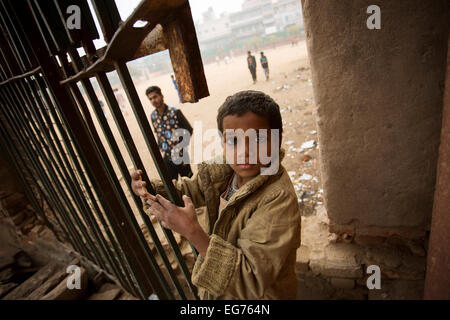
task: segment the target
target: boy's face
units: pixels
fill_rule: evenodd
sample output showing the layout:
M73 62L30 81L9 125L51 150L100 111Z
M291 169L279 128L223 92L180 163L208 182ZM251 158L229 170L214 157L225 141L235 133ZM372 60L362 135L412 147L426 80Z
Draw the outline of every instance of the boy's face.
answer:
M161 108L164 104L164 102L163 95L161 95L156 92L152 92L147 95L147 96L149 100L153 106L153 107L157 108Z
M248 180L258 175L262 167L266 167L269 165L262 165L260 159L260 149L263 148L262 152L271 158L271 141L270 124L267 118L249 111L240 116L236 115L229 115L224 117L222 121L223 133L222 142L227 162L240 178ZM227 131L239 132L239 129L245 133L250 133L252 128L257 135L248 135L237 137L231 134L227 135ZM266 129L266 133L260 131L260 129ZM250 142L250 138L257 141ZM245 146L241 145L245 142ZM256 161L251 160L256 158Z

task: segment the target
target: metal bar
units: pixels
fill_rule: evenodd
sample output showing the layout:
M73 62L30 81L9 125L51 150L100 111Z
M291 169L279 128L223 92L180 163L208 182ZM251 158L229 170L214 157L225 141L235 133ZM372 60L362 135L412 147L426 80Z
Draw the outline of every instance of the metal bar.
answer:
M56 124L62 134L63 139L65 146L73 160L74 166L70 168L74 173L78 173L82 177L82 181L79 180L80 186L84 185L90 199L93 204L94 210L111 242L115 242L109 229L109 227L104 219L96 200L88 183L77 160L77 158L70 144L65 142L69 140L66 135L64 130L59 125L59 119L55 119ZM41 106L40 110L46 125L49 129L57 145L59 152L64 159L65 163L70 166L68 157L66 155L49 116L45 111L45 107ZM114 255L110 256L109 247L102 238L102 245L105 247L109 254L106 255L113 271L113 273L124 287L126 282L123 277L119 268L113 260ZM42 99L50 106L51 102L45 91L40 86L40 77L36 79L34 89L30 83L30 87L35 96L38 96L37 89L41 90ZM72 180L77 181L75 174L72 174ZM83 195L80 188L79 190L80 194ZM131 287L131 282L127 284Z
M28 76L36 74L36 73L41 71L41 68L39 67L36 68L30 71L20 75L9 78L6 80L2 82L0 82L0 86L1 86L7 83L23 78L28 77Z
M24 96L25 92L20 91L16 83L14 83L15 89L12 90L15 95L18 102L15 109L13 112L19 120L22 110L23 114L27 118L31 125L29 128L22 120L22 125L24 125L25 129L30 128L30 134L29 135L42 159L50 179L54 179L53 182L69 209L73 213L71 216L74 220L75 224L84 237L89 249L90 259L95 262L100 266L104 266L98 256L97 248L95 245L85 225L78 215L81 215L82 209L78 202L74 198L63 181L68 181L68 177L65 176L58 165L57 161L53 156L50 149L41 135L42 134L37 127L30 115L24 107L28 104ZM43 149L39 148L40 144ZM31 130L34 130L34 133Z
M149 181L148 177L144 169L144 166L130 132L126 123L106 74L101 72L97 74L97 80L112 114L117 127L135 168L142 168L144 181ZM143 211L142 204L139 198L130 190L136 205L143 220L159 254L162 259L165 266L175 287L182 299L186 299L186 296L174 272L153 226L147 214ZM126 175L127 186L131 187L131 178L129 174ZM149 192L156 194L151 184L148 187Z
M71 128L77 128L77 131L71 130L76 144L81 156L87 159L88 168L86 169L91 171L94 178L92 182L94 187L99 191L99 196L108 199L104 202L108 207L106 211L114 212L113 218L114 226L118 231L119 241L124 244L127 252L132 263L132 270L136 272L139 288L142 289L142 298L146 298L154 291L151 282L147 277L145 269L146 265L141 258L145 253L137 238L133 233L125 211L117 197L117 191L105 170L102 161L97 152L79 113L67 90L59 86L59 71L57 67L47 54L38 50L34 50L34 53L41 66L53 95L58 103L62 108L62 114L66 123L70 118ZM36 24L29 6L19 2L15 9L21 12L20 19L21 25L29 31L27 36L32 48L38 48L43 41L42 36L38 31Z
M116 5L114 1L92 0L91 2L97 15L100 26L102 30L105 42L109 43L111 40L114 34L118 28L121 21L122 21Z
M79 252L83 252L82 242L78 235L74 230L72 225L66 221L65 216L61 215L66 209L62 205L57 196L52 184L48 180L46 176L40 169L40 165L37 164L33 155L34 151L30 151L31 146L24 142L23 134L20 130L20 128L16 128L15 123L10 117L8 113L4 111L3 114L7 119L7 121L12 128L12 130L10 130L10 134L14 135L21 146L22 150L26 153L28 159L28 163L32 165L35 173L39 175L39 179L36 179L36 182L40 180L43 185L42 189L48 192L48 197L56 208L64 221L67 228L66 233L74 246ZM9 105L9 109L13 107L10 103L9 98L10 100L9 93L4 92L6 91L1 89L0 94L4 95L4 99L5 103ZM55 216L59 223L64 231L64 225L60 221L56 214ZM5 129L6 127L6 123L4 123Z
M44 211L43 207L40 206L35 194L27 178L33 179L33 175L25 162L23 162L21 157L17 155L18 152L13 145L12 142L5 138L5 133L0 129L0 136L3 143L0 142L5 150L7 150L6 155L9 159L11 164L15 169L17 174L21 179L26 191L26 193L32 203L34 210L41 216L48 228L52 230L59 241L65 242L55 230L53 224L49 220ZM38 189L38 194L45 198L45 195L37 182L34 187ZM49 209L54 215L57 222L59 218L57 217L48 200L45 200ZM68 232L60 225L57 226L61 229L65 236L68 241L72 242L72 241L66 232Z
M177 206L182 206L184 205L178 193L169 177L170 177L168 170L163 160L149 123L146 118L144 110L137 93L125 62L121 61L117 61L115 64L117 72L132 108L152 157L160 176L170 200ZM163 227L162 228L170 244L176 244L172 246L177 260L185 277L191 292L196 298L197 296L195 287L192 285L190 273L185 264L182 256L171 231ZM195 257L197 256L197 251L191 246Z
M72 145L68 142L70 141L69 134L63 127L59 117L56 112L56 107L48 109L62 137L66 148L69 152L69 154L73 160L76 169L80 176L83 183L86 187L87 192L92 201L95 210L98 214L98 217L102 224L110 240L112 246L116 254L115 258L119 261L119 264L123 270L131 269L125 255L120 254L122 249L118 247L116 240L116 236L107 223L102 214L89 183L85 174L89 176L90 181L92 181L92 177L90 176L88 171L83 170L81 166L84 158L80 158L76 155ZM44 81L40 75L37 79L37 83L42 93L44 99L48 105L52 105L50 99L46 90L46 86ZM129 273L124 271L125 277L123 281L128 283L130 291L135 291L133 283ZM86 168L86 163L82 165Z
M75 84L71 84L71 89L82 110L93 137L106 166L107 166L109 175L114 182L119 193L121 201L126 208L128 213L128 217L140 241L144 248L146 255L145 257L149 260L153 273L157 275L158 279L154 278L152 274L148 274L156 291L161 295L160 291L166 291L166 295L170 297L171 293L165 290L166 281L162 274L156 261L152 255L147 243L139 228L133 212L124 193L119 181L117 179L114 169L109 161L107 161L108 157L106 151L104 149L96 131L87 106L79 91L77 86ZM129 174L128 170L108 125L104 123L103 111L102 111L92 86L89 80L82 80L83 86L86 91L91 104L93 106L101 125L113 154L124 177Z
M9 110L13 118L15 118L20 122L20 125L27 134L28 135L28 139L35 147L34 152L38 154L47 172L48 176L57 179L58 176L52 166L51 161L47 159L45 155L41 150L37 141L37 139L25 121L21 117L20 113L17 112L17 110L22 104L19 99L13 88L11 88L12 96L15 101L14 106ZM52 184L58 192L58 198L62 198L63 202L68 209L69 212L75 209L72 205L71 201L67 196L61 185L58 181L51 181ZM79 231L81 231L86 240L90 247L94 247L91 240L84 228L77 220L77 215L71 215L75 220L79 227ZM97 261L88 249L83 252L89 259L93 261ZM65 211L61 212L62 216L66 215ZM31 125L33 126L33 122L30 120ZM76 227L72 229L76 232ZM71 223L69 218L66 219Z
M30 83L31 79L27 79L28 91L23 82L19 81L22 86L23 92L29 92L34 95L34 99L28 98L31 107L28 111L33 116L45 138L61 169L68 187L87 224L92 229L94 238L100 244L99 251L102 255L100 255L100 265L104 270L110 271L104 263L104 259L110 263L110 267L113 268L112 263L109 259L109 256L105 240L101 231L90 212L90 208L82 192L75 176L74 171L60 145L58 137L54 133L52 126L47 126L42 118L36 110L42 110L44 106L43 105ZM33 99L36 103L35 108L33 108Z
M106 151L103 146L97 133L89 111L85 102L78 88L75 84L70 84L70 88L83 112L85 120L90 131L92 137L96 143L98 150L102 156L105 165L111 178L114 182L118 191L123 204L130 214L128 216L141 243L146 253L146 257L149 262L154 274L156 274L157 278L153 278L153 274L148 274L156 291L163 298L167 297L172 298L172 293L166 289L168 285L156 261L151 253L150 249L138 225L127 199L112 167L109 161ZM105 121L100 105L92 86L91 82L84 78L81 82L96 113L113 154L121 172L124 177L129 176L129 172L123 159L121 156L120 151L110 130L108 125ZM81 69L81 60L75 50L69 48L69 53L72 59L73 65L75 70Z

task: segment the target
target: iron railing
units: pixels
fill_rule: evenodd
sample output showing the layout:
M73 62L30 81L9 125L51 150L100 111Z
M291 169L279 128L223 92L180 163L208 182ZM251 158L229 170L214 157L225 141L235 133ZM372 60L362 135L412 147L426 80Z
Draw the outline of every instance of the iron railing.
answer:
M182 206L181 199L170 179L126 63L140 57L168 49L170 54L180 93L184 101L194 102L209 95L188 0L143 0L128 19L122 23L114 0L90 0L108 46L97 50L92 42L99 37L87 0L1 0L0 5L0 146L8 156L30 197L35 208L62 239L69 242L76 251L116 278L125 289L139 298L146 299L153 293L160 299L197 299L196 289L191 282L189 269L172 232L159 225L170 248L165 248L152 222L142 209L141 201L130 189L130 170L118 145L118 140L122 140L134 168L143 169L143 179L149 180L143 162L112 89L107 73L116 70L152 158L171 201ZM106 118L91 82L95 78L101 90L121 136L115 136ZM65 22L69 15L66 8L75 4L80 8L82 23L81 29L69 29ZM146 239L136 217L141 218L152 241ZM134 26L138 19L148 23L141 29ZM122 184L112 163L117 164L118 170L126 183ZM77 48L83 48L87 55L80 57ZM170 256L177 262L177 268L172 266ZM149 185L149 192L154 194L155 190ZM102 142L102 138L108 143L106 147ZM101 130L97 131L96 122ZM194 258L196 253L192 246Z

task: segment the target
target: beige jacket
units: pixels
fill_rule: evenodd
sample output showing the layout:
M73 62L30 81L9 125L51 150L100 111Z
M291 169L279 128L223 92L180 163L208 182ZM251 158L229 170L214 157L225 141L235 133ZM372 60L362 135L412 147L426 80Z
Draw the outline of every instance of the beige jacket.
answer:
M206 222L202 225L210 236L210 242L205 259L199 256L194 266L192 274L192 282L199 290L199 296L203 299L295 299L297 291L297 280L295 272L296 250L300 244L300 231L301 217L296 194L286 171L282 165L276 175L259 175L244 185L229 200L226 206L219 212L219 197L224 191L233 172L230 166L222 164L211 164L201 163L198 168L198 172L191 178L183 177L176 181L176 187L181 193L190 197L196 207L206 206ZM157 192L163 195L166 193L161 182L157 180L151 181Z

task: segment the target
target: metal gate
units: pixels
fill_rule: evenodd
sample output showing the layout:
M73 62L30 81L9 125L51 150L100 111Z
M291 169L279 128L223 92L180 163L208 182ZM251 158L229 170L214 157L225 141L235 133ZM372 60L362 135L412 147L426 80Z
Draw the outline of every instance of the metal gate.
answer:
M129 292L142 299L148 299L151 294L156 294L159 299L197 299L196 291L191 282L190 273L172 232L160 226L170 250L165 250L152 222L142 209L141 200L128 190L131 195L127 199L126 188L130 188L130 171L118 146L118 140L122 139L134 168L145 169L142 160L115 96L106 73L116 70L152 158L171 201L178 205L184 204L168 176L167 171L126 63L143 56L168 49L181 95L184 101L194 102L209 95L188 0L143 0L126 21L122 22L114 0L90 0L108 46L97 50L92 42L99 37L87 0L1 0L0 5L0 82L0 146L8 156L36 209L72 246L79 253L116 278ZM91 77L97 80L121 136L114 136L92 85ZM68 8L75 5L81 16L81 29L69 28L67 22L72 13ZM152 241L147 241L137 221L137 215L143 221ZM101 129L98 133L85 96L86 96ZM124 180L122 184L111 162L116 162L119 171ZM106 139L112 160L100 138ZM76 48L83 48L87 55L80 56ZM176 258L176 268L171 264L169 256ZM144 169L143 179L149 180ZM150 186L149 191L155 193Z

